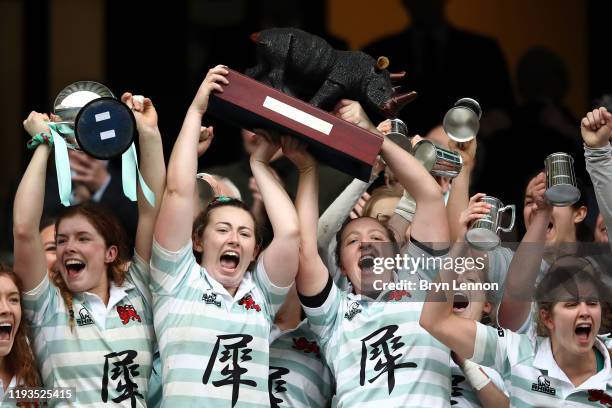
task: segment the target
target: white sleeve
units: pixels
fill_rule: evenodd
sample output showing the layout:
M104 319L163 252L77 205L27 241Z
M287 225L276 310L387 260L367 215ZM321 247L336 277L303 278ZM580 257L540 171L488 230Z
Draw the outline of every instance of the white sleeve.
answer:
M351 211L361 196L369 187L371 183L364 182L358 179L354 179L324 212L319 219L318 223L317 238L317 242L320 249L327 249L330 242L334 240L336 234L340 229L345 219L349 216Z
M604 219L607 228L609 240L609 244L612 248L612 148L609 144L604 147L598 148L590 148L585 145L584 147L586 164L586 168L590 176L594 188L597 201L600 211Z

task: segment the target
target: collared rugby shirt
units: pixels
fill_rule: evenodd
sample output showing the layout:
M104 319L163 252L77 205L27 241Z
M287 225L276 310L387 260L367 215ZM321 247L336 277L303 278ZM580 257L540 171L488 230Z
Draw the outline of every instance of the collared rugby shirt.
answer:
M325 408L329 407L333 392L333 377L322 356L316 337L304 319L295 329L280 332L275 325L271 334L269 383L270 395L270 404L272 408L280 407L303 408Z
M23 294L24 316L29 320L32 327L33 341L32 346L45 388L71 387L76 388L76 400L73 405L78 407L123 406L145 407L155 341L148 283L148 266L136 255L129 268L126 280L120 288L111 283L110 294L105 322L100 322L94 313L89 300L91 295L73 294L74 329L70 329L69 314L58 288L50 283L47 274L37 288ZM70 406L65 400L50 401L51 406Z
M394 291L384 291L376 301L340 291L334 283L324 304L316 308L304 307L312 331L316 334L325 358L334 376L336 384L335 402L339 408L380 407L445 407L449 405L451 390L450 350L421 327L419 321L426 291L410 294ZM418 280L430 281L438 271L419 269L411 273L399 271L400 279L415 281L418 288ZM423 252L412 244L407 248L410 256L419 257Z
M495 328L477 323L476 339L472 361L494 368L506 381L511 407L604 407L612 403L612 375L609 352L598 338L594 345L604 358L604 368L576 388L557 365L552 354L550 339L515 333L508 330Z
M151 263L155 327L158 338L162 362L163 388L163 406L174 407L192 406L215 407L269 407L268 379L269 357L269 337L275 314L283 302L289 288L276 287L269 281L261 256L253 273L247 271L236 293L233 297L198 264L192 252L191 241L177 252L167 251L154 241Z

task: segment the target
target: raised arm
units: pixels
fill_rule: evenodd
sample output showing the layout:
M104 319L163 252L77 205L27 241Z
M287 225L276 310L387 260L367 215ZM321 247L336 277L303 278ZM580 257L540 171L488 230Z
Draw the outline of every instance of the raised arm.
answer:
M516 331L521 328L524 323L528 318L531 311L531 300L525 297L525 291L534 288L544 253L544 244L548 227L552 213L552 207L545 202L544 194L546 187L545 173L540 173L537 177L530 181L527 191L525 206L535 206L534 214L528 229L511 261L508 271L504 288L503 298L498 311L498 321L499 325L510 330Z
M411 228L411 236L418 241L436 244L441 248L448 246L449 238L448 225L445 206L439 186L418 160L385 137L382 147L382 157L405 189L415 200L417 210Z
M196 183L198 142L200 137L202 116L206 111L210 94L214 90L218 92L223 92L222 84L228 84L228 80L224 77L230 72L223 66L219 65L210 70L200 87L186 115L181 130L173 148L168 167L166 186L163 199L155 227L154 238L161 246L170 251L176 251L185 246L190 239L192 227L194 207L194 198Z
M462 359L470 359L473 354L476 335L476 325L474 320L469 319L458 316L453 313L453 305L454 297L453 282L457 276L454 270L442 269L435 283L441 283L448 286L449 290L429 290L420 318L420 325L441 342L451 349ZM473 221L482 217L490 211L490 205L478 201L485 194L477 194L470 199L468 208L461 213L459 222L460 228L460 238L453 246L449 254L450 257L463 257L469 254L468 246L463 240L468 225Z
M340 229L343 223L349 216L352 210L371 184L358 179L354 179L329 206L322 214L318 221L317 230L317 239L318 245L321 250L327 251L331 242L335 239L336 234Z
M463 160L463 166L460 173L452 182L452 188L451 188L447 205L447 211L449 223L449 228L451 241L454 242L459 239L458 235L461 228L459 224L459 219L462 212L468 207L469 199L470 176L475 164L475 158L477 147L476 137L470 141L460 144L451 140L450 144L451 148L459 152Z
M453 282L458 275L452 270L442 269L439 274L435 282L446 286L440 286L440 288L450 288L446 290L441 289L438 291L434 289L429 290L428 294L421 313L420 321L420 325L433 336L452 350L458 355L463 358L469 359L473 356L476 334L476 321L458 316L453 313L453 303L454 297ZM464 256L466 243L459 242L454 245L448 256Z
M140 99L129 93L124 93L121 99L133 110L139 135L140 157L140 168L143 178L155 196L155 205L152 207L145 198L142 189L142 185L138 182L138 223L136 232L135 247L136 252L145 262L149 262L156 218L159 212L165 185L166 171L164 159L161 135L158 126L158 117L154 106L149 98Z
M251 156L250 161L251 170L259 188L267 214L273 230L273 239L262 255L265 268L270 280L274 285L284 287L290 286L294 281L298 267L299 244L298 218L294 205L280 182L275 176L269 164L270 159L278 151L279 145L273 143L267 138L260 135L263 139Z
M320 217L318 221L317 240L319 248L323 251L327 251L336 234L340 229L345 219L348 218L352 210L366 191L384 168L384 164L379 156L374 164L369 182L365 182L355 178L329 206ZM381 134L381 125L375 127L365 113L359 102L346 99L342 99L336 105L333 112L336 116L342 119L374 133ZM390 129L390 125L386 126Z
M609 245L612 246L612 148L609 141L612 137L612 114L606 110L606 108L601 107L590 112L581 120L581 133L583 138L586 163L586 168L589 174L593 184L599 208L605 222L608 231Z
M283 150L285 154L296 166L299 172L299 179L296 200L296 207L299 220L300 245L299 262L299 270L296 280L296 287L299 294L305 296L314 296L320 294L327 284L329 277L328 271L320 257L317 247L318 194L318 174L316 162L297 141L292 139L283 139Z
M43 245L39 231L39 226L43 210L47 161L51 151L49 145L42 143L37 146L19 185L15 198L13 214L14 254L14 272L23 280L24 290L28 291L36 287L43 279L47 271ZM47 123L49 119L46 115L35 112L31 112L27 119L23 123L25 130L33 137L42 132L50 132Z

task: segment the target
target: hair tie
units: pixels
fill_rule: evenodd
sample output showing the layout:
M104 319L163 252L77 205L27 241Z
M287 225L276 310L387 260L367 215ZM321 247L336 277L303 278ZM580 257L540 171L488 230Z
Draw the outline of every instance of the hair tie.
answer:
M37 134L33 137L27 143L27 147L30 151L31 150L35 149L38 145L42 144L46 144L50 146L51 147L53 147L53 139L50 133L44 132L42 132Z

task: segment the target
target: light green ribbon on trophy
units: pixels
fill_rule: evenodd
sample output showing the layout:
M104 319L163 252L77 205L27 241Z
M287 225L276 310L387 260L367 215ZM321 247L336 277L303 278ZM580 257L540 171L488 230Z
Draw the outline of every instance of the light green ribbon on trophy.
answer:
M123 193L132 201L137 201L137 191L136 174L143 193L149 204L153 207L155 206L155 196L146 183L139 169L136 149L134 143L132 143L128 150L122 154L122 173Z
M72 188L72 178L69 160L67 144L64 139L60 134L70 135L74 134L74 130L69 125L62 123L51 123L48 123L53 140L55 155L56 170L58 183L58 190L61 203L65 206L71 206L70 199ZM137 201L137 177L146 200L151 206L155 206L155 196L144 180L138 166L137 152L133 142L130 147L122 156L122 182L124 195L132 201Z
M48 126L50 130L53 141L55 161L58 185L58 190L61 203L65 206L70 206L70 198L72 186L72 180L68 154L67 145L63 137L58 133L67 134L73 134L74 132L70 126L66 124L49 122Z

